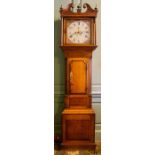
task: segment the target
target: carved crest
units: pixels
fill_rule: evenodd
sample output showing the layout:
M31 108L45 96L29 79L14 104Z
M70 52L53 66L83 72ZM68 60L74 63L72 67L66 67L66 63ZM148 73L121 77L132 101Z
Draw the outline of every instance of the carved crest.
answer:
M97 8L93 9L91 7L88 3L85 3L81 6L78 5L76 9L77 9L77 12L74 12L73 9L74 8L73 3L70 3L66 9L65 7L65 9L61 7L60 10L61 17L62 16L67 16L65 17L69 16L68 17L72 16L76 16L75 15L79 17L82 16L96 17L97 15L98 10ZM80 11L83 9L82 8L86 11L84 12Z

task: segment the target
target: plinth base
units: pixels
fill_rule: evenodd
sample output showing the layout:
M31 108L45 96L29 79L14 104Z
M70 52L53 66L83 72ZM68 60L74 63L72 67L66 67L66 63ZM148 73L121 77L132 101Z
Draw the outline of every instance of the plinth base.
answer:
M96 144L95 143L91 143L87 142L86 143L82 142L73 142L75 143L71 142L65 142L67 143L62 143L61 146L62 149L69 149L73 150L76 149L74 150L78 149L82 149L95 150L96 146Z

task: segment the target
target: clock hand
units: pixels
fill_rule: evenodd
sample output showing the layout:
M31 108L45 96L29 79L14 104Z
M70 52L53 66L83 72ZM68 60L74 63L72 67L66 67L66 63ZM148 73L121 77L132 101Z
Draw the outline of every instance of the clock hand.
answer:
M80 32L75 32L76 35L80 34L78 33Z
M78 34L79 32L79 26L78 28Z

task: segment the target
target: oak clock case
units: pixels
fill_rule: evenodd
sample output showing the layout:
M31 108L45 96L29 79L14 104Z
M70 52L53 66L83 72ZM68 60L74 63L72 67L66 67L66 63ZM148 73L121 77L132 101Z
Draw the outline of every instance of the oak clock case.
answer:
M64 101L65 107L62 113L62 145L61 143L62 148L70 148L75 147L86 148L90 148L94 149L96 145L95 144L95 114L92 108L91 84L92 66L92 54L93 50L97 47L96 44L96 24L95 20L97 15L97 8L93 9L86 3L82 6L85 10L85 12L81 12L81 8L79 7L77 8L77 12L72 12L73 6L71 2L66 9L60 8L61 22L61 43L60 47L61 47L65 57L66 63L66 76L65 74L66 84L65 96Z

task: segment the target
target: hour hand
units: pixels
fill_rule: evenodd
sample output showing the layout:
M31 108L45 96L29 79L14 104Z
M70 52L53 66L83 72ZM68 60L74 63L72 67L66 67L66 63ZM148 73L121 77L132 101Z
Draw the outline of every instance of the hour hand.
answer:
M76 35L78 35L78 32L73 33Z

